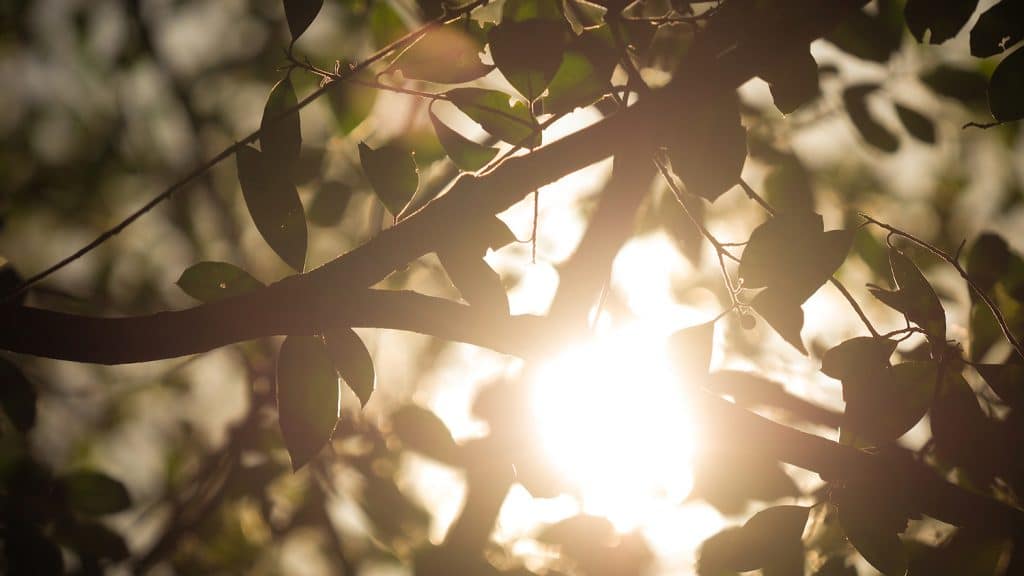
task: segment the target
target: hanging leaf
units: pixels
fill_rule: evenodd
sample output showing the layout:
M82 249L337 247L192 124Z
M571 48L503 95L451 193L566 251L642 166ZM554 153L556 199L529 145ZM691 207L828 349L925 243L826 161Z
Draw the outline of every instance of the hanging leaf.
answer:
M128 491L122 483L102 473L90 471L78 471L59 477L58 484L63 492L68 503L75 511L81 514L91 516L99 516L117 513L128 509L131 505L131 501Z
M82 557L97 559L105 559L117 562L124 560L129 557L129 550L123 537L101 523L75 518L66 523L59 526L57 537L63 544L73 549Z
M1024 38L1024 4L1017 0L1002 0L981 14L970 34L970 42L971 54L980 58L990 57L1000 53Z
M1010 122L1024 118L1024 48L1018 48L1001 61L990 78L988 95L989 107L994 118L1001 122Z
M587 30L573 41L565 52L559 67L548 86L548 94L543 100L544 112L550 114L570 113L574 108L589 106L609 92L611 88L610 81L618 59L613 37L607 26L596 29Z
M295 176L300 158L302 141L299 114L297 110L297 98L289 76L287 76L274 86L266 103L261 123L260 143L264 160L284 169L291 176Z
M264 286L261 282L257 280L246 271L230 263L207 261L192 265L182 273L177 282L178 286L188 295L202 302L207 303L242 294Z
M338 181L330 180L321 183L317 189L307 213L308 221L316 226L325 227L335 226L341 222L353 194L352 188L346 184Z
M0 406L16 429L23 433L27 432L35 425L37 410L37 395L34 387L28 380L17 366L0 356Z
M419 80L447 84L457 84L471 81L486 75L493 67L484 64L479 57L484 47L463 28L467 26L478 26L473 21L465 22L460 20L440 27L432 28L397 57L391 68L400 71L406 79Z
M490 30L488 37L491 54L496 65L506 79L530 102L536 100L545 90L559 68L568 37L568 31L563 22L543 19L532 19L514 22L504 22Z
M710 366L713 349L714 331L714 322L707 322L682 329L675 332L668 338L668 350L675 366L680 375L694 378L706 376Z
M895 105L896 111L901 122L910 134L922 142L933 145L936 141L936 135L934 123L925 115L909 107L897 103Z
M328 330L324 335L324 341L329 355L337 372L359 399L362 407L368 402L375 388L375 370L371 354L357 334L350 327L338 330Z
M293 466L296 471L317 455L326 443L330 440L339 417L339 388L338 375L323 341L320 337L292 335L286 338L280 348L277 361L277 403L280 429Z
M928 410L934 396L938 370L935 362L907 362L874 370L867 367L858 372L849 373L843 380L843 395L847 405L842 425L844 437L855 438L861 443L879 445L894 441L902 436L921 420Z
M764 574L802 574L804 569L804 552L801 538L805 527L810 509L806 507L785 505L762 510L749 519L742 527L727 529L706 540L700 548L697 573L702 576L715 576L726 573L763 569Z
M782 61L761 75L768 84L776 107L784 114L789 114L802 105L815 99L820 95L817 63L806 46L778 58Z
M868 562L885 576L904 576L908 568L908 557L898 534L905 529L906 519L880 509L884 503L877 500L872 501L869 494L855 494L853 490L833 491L833 498L837 505L839 522L849 541Z
M361 142L359 146L359 155L363 171L378 197L391 214L397 218L416 192L419 184L419 172L413 155L401 147L394 145L386 145L376 150Z
M967 22L976 8L978 0L947 0L940 2L932 0L907 0L904 13L907 26L918 41L924 43L929 32L927 39L930 44L940 44L956 36Z
M867 104L867 97L880 87L876 84L859 84L846 87L842 95L843 101L850 119L861 136L865 141L880 150L887 153L895 152L899 147L899 140L884 126L877 121L871 113Z
M283 0L284 9L289 28L293 41L300 37L314 20L321 9L323 4L323 0Z
M357 83L353 81L336 80L331 83L327 93L329 105L336 120L339 129L345 134L349 134L367 118L374 106L377 95L377 89Z
M891 366L889 360L896 348L898 342L886 338L866 337L856 337L845 341L829 350L823 355L821 371L828 376L840 380L855 378L863 373L872 376Z
M440 121L431 109L429 115L436 134L445 151L458 168L464 171L476 171L483 167L494 158L499 150L475 142L466 138Z
M259 232L271 248L290 266L298 272L303 272L307 246L307 233L304 212L296 189L284 172L263 157L261 152L250 146L244 146L236 153L237 167L243 195L249 212Z
M508 317L509 307L508 298L499 275L480 257L459 249L442 249L437 252L439 259L447 274L466 302L482 311Z
M733 95L715 101L710 109L693 115L693 120L680 135L680 139L669 144L669 157L674 171L686 185L686 190L711 202L738 183L747 155L747 133L741 122L738 99Z
M868 288L874 296L890 307L906 315L907 319L924 330L934 351L945 345L946 323L944 310L934 290L916 265L894 246L889 252L890 264L897 291L890 291L875 287Z
M440 462L456 466L462 460L461 449L454 441L446 425L431 411L413 404L406 404L391 415L391 425L394 432L403 445L410 449Z
M800 333L802 329L804 318L801 302L782 292L769 288L760 293L750 302L750 306L785 340L803 354L808 354L803 344Z
M498 138L513 145L521 145L531 149L541 145L541 133L539 125L522 102L510 104L509 96L499 91L474 88L456 88L446 93L452 103L489 133Z
M1024 407L1024 364L1012 363L1005 364L975 364L975 368L985 381L1000 398L1014 407Z

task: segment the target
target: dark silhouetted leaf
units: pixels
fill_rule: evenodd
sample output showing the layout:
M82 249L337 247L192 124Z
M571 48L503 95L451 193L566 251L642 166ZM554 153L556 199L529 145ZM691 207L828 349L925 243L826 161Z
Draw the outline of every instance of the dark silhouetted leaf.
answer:
M584 514L579 514L565 519L544 528L536 538L540 542L558 546L565 555L575 558L585 557L594 555L596 548L607 545L616 538L615 528L607 518Z
M5 262L0 267L0 295L6 296L11 294L20 287L24 280L12 264ZM11 297L8 302L17 305L22 305L27 297L27 292L23 292L17 296ZM1 257L0 261L4 261Z
M740 528L727 529L705 541L701 548L697 570L698 574L711 576L729 572L743 572L763 568L765 574L802 574L804 563L803 545L801 539L808 518L809 508L789 505L769 508L755 514Z
M706 501L726 516L742 513L751 501L771 502L781 498L799 496L800 490L778 462L760 452L738 449L701 446L695 464L694 486L689 499Z
M1002 0L981 14L970 34L970 45L972 55L981 58L992 56L1002 52L1024 38L1024 4L1017 0Z
M864 337L856 337L845 341L827 351L822 358L822 366L821 371L828 376L841 380L855 378L862 373L875 374L879 371L890 366L889 360L898 345L895 341L886 338Z
M987 103L988 81L985 75L976 70L971 70L942 65L921 76L921 81L939 95L957 100L969 106L982 106Z
M475 171L485 166L497 154L498 150L475 142L466 138L440 121L434 113L430 111L430 118L436 134L441 144L450 158L463 171Z
M1011 255L1007 242L995 233L982 233L967 252L967 273L981 290L987 292L991 290L1007 271L1010 264Z
M847 404L843 422L843 438L856 438L859 442L877 445L894 441L911 429L927 412L933 398L937 377L937 367L935 362L904 362L895 366L885 366L879 370L865 369L860 372L851 374L843 379L843 395Z
M510 104L509 96L499 91L474 88L457 88L446 93L452 102L464 113L479 124L486 131L494 136L514 145L522 145L528 148L535 148L541 144L540 126L523 103Z
M283 0L284 8L289 28L293 41L301 36L316 17L323 5L323 0Z
M102 473L90 471L79 471L60 477L58 481L62 488L69 504L74 510L84 515L97 516L117 513L130 508L131 500L127 490L122 483Z
M895 106L899 119L910 134L919 140L925 143L932 144L936 143L936 134L934 124L930 118L911 108L897 103Z
M177 281L177 285L188 295L204 303L216 301L248 292L263 286L261 282L257 280L246 271L230 263L206 261L192 265L184 271Z
M838 509L839 523L850 542L865 559L885 576L904 576L908 568L907 554L898 535L906 529L908 515L898 506L874 495L874 491L861 486L851 486L841 489L833 489L832 498Z
M918 41L922 43L926 41L926 34L930 31L927 41L933 44L940 44L953 37L961 30L973 13L977 5L978 0L947 0L940 2L932 0L908 0L905 7L904 14L907 26Z
M767 175L763 186L763 190L767 200L778 212L814 212L815 206L811 177L801 162L794 157L789 157L779 164Z
M846 88L843 92L843 101L849 116L855 127L865 141L882 151L889 153L895 152L899 147L899 140L884 126L877 121L871 113L867 104L867 97L879 87L875 84L857 84Z
M901 47L903 32L902 3L892 0L879 1L877 14L869 14L863 11L856 12L844 19L840 26L825 36L827 40L845 52L860 58L877 62L886 62L893 53Z
M349 328L337 330L328 330L323 337L326 347L335 368L345 382L360 400L361 406L365 407L375 388L375 373L373 361L371 354L357 334Z
M305 216L296 188L288 179L287 173L264 157L262 153L249 146L240 148L237 154L238 174L247 208L257 228L270 247L290 266L300 273L304 267L307 245L307 234Z
M60 547L41 533L35 526L26 525L17 530L11 530L5 536L4 552L6 557L6 568L9 574L30 574L36 576L61 576L66 574L63 557Z
M554 76L559 67L567 40L568 30L563 22L544 19L533 19L518 21L504 21L498 26L490 30L488 37L492 58L504 77L529 101L537 99L544 91Z
M896 248L891 248L889 253L891 267L897 291L889 291L873 286L869 291L887 305L905 314L909 320L923 329L926 333L934 349L945 345L946 322L944 310L934 290L916 265L906 256Z
M465 301L474 307L489 313L505 316L509 314L508 298L499 276L481 257L456 249L442 249L437 252L440 261L453 284L459 291Z
M981 531L962 528L957 530L938 547L921 546L911 558L909 576L951 576L960 575L995 576L1002 574L1011 575L1012 571L1005 572L1001 569L1002 559L1005 555L1009 541L996 535L988 534Z
M845 557L833 556L820 568L814 574L814 576L858 576L857 569L853 566L847 565Z
M37 409L36 405L37 395L34 387L28 380L17 366L0 356L0 406L15 427L24 434L35 425Z
M990 460L990 451L985 449L992 446L991 424L979 405L977 396L960 373L950 373L947 369L930 413L930 422L936 453L946 462L966 468L971 473L974 480L983 483L989 480L993 472L993 464Z
M391 214L397 218L416 192L419 184L419 171L413 155L401 147L394 145L386 145L376 150L361 142L359 146L359 155L363 171L378 197Z
M260 142L263 158L288 172L289 176L294 176L299 162L302 141L299 114L296 109L297 99L290 77L286 76L273 87L265 106L261 123Z
M461 460L461 449L454 441L448 429L442 421L431 411L413 404L408 404L403 406L391 415L391 425L394 432L401 442L408 448L440 462L456 466Z
M994 118L1001 122L1010 122L1024 118L1024 48L1018 48L1001 61L990 78L988 96L990 110Z
M780 336L803 354L807 354L807 350L803 344L800 334L803 325L804 315L799 301L793 299L787 295L769 288L755 296L750 305Z
M747 155L747 133L741 122L737 99L733 97L717 99L711 108L693 116L693 121L687 125L684 131L686 138L669 143L669 156L674 171L681 178L689 192L712 201L738 183Z
M486 75L492 68L481 61L480 57L483 47L474 37L465 30L465 26L478 26L473 22L466 23L460 20L441 27L431 29L401 54L392 65L392 69L401 70L404 78L447 84L457 84L471 81Z
M1015 407L1024 407L1024 364L978 364L974 366L985 381L1001 399Z
M341 182L330 180L320 184L314 196L307 215L309 222L317 226L326 227L335 226L341 222L353 193L351 187Z
M330 440L339 417L339 388L338 375L323 341L320 337L292 335L286 338L282 344L277 358L277 401L280 429L291 459L293 470L297 470L317 455L326 443Z
M109 528L97 522L84 521L75 521L69 525L61 526L58 531L58 538L77 551L80 555L93 558L106 559L116 562L126 559L129 555L128 547L123 537Z
M782 114L788 114L794 111L800 106L817 98L820 94L817 64L807 48L803 48L781 58L781 64L762 74L762 78L768 83L776 106Z
M668 338L668 349L675 365L681 376L690 377L705 376L709 369L713 350L714 328L714 322L707 322L682 329L675 332Z

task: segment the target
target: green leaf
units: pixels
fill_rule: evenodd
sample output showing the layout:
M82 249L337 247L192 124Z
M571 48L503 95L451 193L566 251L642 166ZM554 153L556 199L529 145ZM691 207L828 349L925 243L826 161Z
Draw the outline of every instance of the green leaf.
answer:
M324 335L324 340L329 355L337 372L359 399L362 407L368 402L375 388L375 370L371 354L357 334L349 328L338 330L329 330Z
M956 36L972 15L977 5L977 0L946 0L939 2L932 0L907 0L904 13L907 26L918 41L924 43L926 39L926 33L930 32L928 42L932 44L940 44Z
M230 263L206 261L192 265L182 273L177 282L178 286L188 295L202 302L207 303L242 294L264 286L262 282L258 281L246 271Z
M895 106L896 111L901 122L910 134L922 142L933 145L936 141L936 133L934 123L925 115L909 107L897 103Z
M489 133L498 138L513 145L521 145L531 149L541 145L541 131L539 125L522 102L510 103L509 96L499 91L476 88L456 88L446 93L452 103Z
M820 95L817 63L806 46L785 55L782 63L773 67L760 76L768 83L776 107L784 114L788 114L794 111L802 105L815 99Z
M286 338L280 348L277 361L277 403L280 429L293 466L296 471L317 455L326 443L330 440L339 417L339 388L338 375L323 341L320 337L293 335Z
M914 263L894 246L889 254L891 268L897 291L889 291L874 286L868 290L885 304L906 315L907 319L924 330L933 348L937 349L945 345L946 323L944 310L938 296L925 277Z
M876 84L867 83L849 86L843 91L842 98L850 119L861 136L865 141L881 151L888 153L895 152L899 147L899 140L884 126L877 121L871 113L867 104L867 97L880 87Z
M1000 398L1012 406L1017 407L1024 407L1024 364L1008 363L1006 364L975 364L975 368L985 381Z
M454 441L448 429L442 421L431 411L413 404L408 404L403 406L391 415L391 423L392 429L403 445L410 449L440 462L455 466L462 460L461 449Z
M34 387L17 366L4 358L0 357L0 406L16 429L23 433L28 432L35 424L37 412L37 395Z
M400 16L390 2L373 2L370 12L370 30L376 46L382 48L403 37L408 33L408 29Z
M673 362L681 376L696 378L706 376L709 370L713 351L714 327L715 322L707 322L678 330L668 338L668 349Z
M436 134L441 144L455 165L464 171L476 171L483 167L494 158L499 150L475 142L466 138L443 123L431 110L429 115Z
M466 302L485 313L508 316L509 312L508 298L500 277L481 257L460 249L442 249L437 252L438 257L448 276Z
M249 212L259 232L271 248L290 266L300 273L304 267L307 245L307 234L305 216L296 188L289 180L285 170L266 159L261 152L249 146L244 146L236 152L237 168L243 194Z
M289 28L293 41L301 36L316 17L323 5L323 0L283 0L284 9Z
M69 505L76 511L84 515L97 516L112 514L127 510L131 505L131 500L127 490L122 483L102 473L91 471L80 471L61 476L58 480Z
M360 161L365 174L378 197L391 214L397 218L416 192L419 184L419 172L413 155L403 148L395 145L386 145L376 150L361 142L359 146Z
M340 223L344 215L353 193L351 187L341 182L330 180L321 183L315 193L307 215L309 222L317 226L324 227L334 226Z
M984 58L996 55L1024 38L1024 5L1018 0L1002 0L981 14L970 34L970 42L971 54L980 58Z
M990 109L994 118L1001 122L1010 122L1024 118L1024 48L1018 48L1001 61L990 78L988 97Z
M808 518L809 508L799 506L785 505L768 508L759 512L749 519L742 527L727 529L706 540L701 547L697 570L697 574L712 576L728 572L744 572L763 568L766 574L803 574L804 552L801 538Z
M290 176L294 176L300 157L302 140L299 114L297 110L297 98L289 76L286 76L273 87L265 106L261 124L260 143L264 161L283 166Z
M506 79L529 101L534 101L542 94L555 75L559 67L568 37L568 31L563 22L540 19L533 19L514 22L503 22L491 30L488 35L491 54L496 65Z
M439 27L430 30L397 57L391 68L402 71L404 78L446 84L457 84L471 81L486 75L493 67L484 64L479 57L484 48L464 27L478 25L471 21L466 22L461 20Z
M800 333L802 329L804 317L801 302L784 293L768 288L754 297L749 304L780 336L803 354L808 354L803 344Z
M713 103L710 109L694 115L692 123L688 124L677 141L669 143L669 156L674 172L681 178L689 192L712 202L738 183L747 155L747 133L741 122L738 100L733 94Z
M344 134L348 134L363 122L372 110L377 96L377 89L350 81L334 81L330 86L327 93L329 104L337 123L338 127Z
M616 64L617 56L610 31L606 26L598 29L588 30L574 40L564 54L560 65L548 87L548 94L543 100L544 113L557 114L570 112L576 108L589 106L611 90L610 80Z
M978 71L942 65L921 76L921 81L938 95L957 100L968 106L982 106L987 104L988 80L985 75Z

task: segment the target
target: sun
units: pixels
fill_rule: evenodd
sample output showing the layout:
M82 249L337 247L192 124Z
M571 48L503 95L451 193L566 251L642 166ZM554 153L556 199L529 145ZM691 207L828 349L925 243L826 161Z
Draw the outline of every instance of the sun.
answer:
M607 517L621 532L636 528L660 512L683 501L692 489L695 434L686 394L666 351L664 333L633 324L568 349L538 368L531 387L531 412L548 460L579 490L583 512Z

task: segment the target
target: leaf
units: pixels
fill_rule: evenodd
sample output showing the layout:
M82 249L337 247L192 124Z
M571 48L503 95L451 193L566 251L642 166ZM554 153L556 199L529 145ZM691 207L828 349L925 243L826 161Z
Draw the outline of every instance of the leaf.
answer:
M877 121L871 113L867 104L867 96L879 88L877 84L857 84L844 89L842 96L849 117L857 130L865 141L881 151L888 153L895 152L899 147L899 140L884 126Z
M897 103L895 107L898 116L901 122L910 134L922 142L933 145L936 141L936 135L934 123L928 117L913 109Z
M704 445L700 447L694 468L694 486L689 498L693 500L704 500L717 509L724 515L735 515L743 512L751 501L771 502L781 498L799 496L800 491L792 479L784 470L778 461L771 458L755 448L745 449Z
M440 261L450 279L467 303L483 312L503 316L509 316L509 307L508 298L500 277L482 258L458 249L442 249L437 252Z
M458 465L462 457L460 448L454 441L448 429L442 421L431 411L413 404L406 404L391 414L391 426L394 432L403 445L410 449L440 462L452 465Z
M177 284L186 294L204 303L213 302L230 297L237 296L264 286L262 282L258 281L246 271L232 264L224 262L205 261L193 265L186 269L179 278Z
M897 289L895 292L873 287L868 290L885 304L906 315L909 321L921 327L925 332L934 350L945 345L946 323L944 310L934 290L916 265L898 249L892 247L889 252L890 264Z
M877 14L868 14L862 10L855 12L843 20L841 25L825 36L827 40L845 52L859 58L881 63L887 61L893 53L901 47L903 35L902 3L892 0L879 1Z
M315 336L290 335L284 340L279 351L277 362L277 403L280 429L291 460L293 470L298 470L319 453L322 448L331 438L339 417L340 400L338 376L323 340Z
M28 432L35 424L37 413L37 395L34 387L17 366L4 358L0 357L0 406L16 429L23 433Z
M764 193L768 202L779 212L814 212L815 204L811 177L804 165L796 158L790 156L780 163L768 174L763 185Z
M452 103L490 134L513 145L522 145L531 149L541 145L541 133L539 125L522 102L517 102L513 105L509 103L509 96L499 91L476 88L456 88L446 93Z
M475 22L459 20L443 26L432 28L399 55L391 66L392 69L400 70L405 78L445 84L457 84L471 81L486 75L493 67L483 63L479 57L484 47L463 28L469 26L478 26Z
M747 133L741 122L737 98L731 95L714 103L711 108L693 116L693 120L680 135L680 139L669 144L669 157L674 171L686 185L686 190L711 202L738 183L747 155Z
M803 344L800 333L803 325L804 315L799 301L794 300L789 296L769 288L760 293L750 302L750 306L785 340L803 354L808 354Z
M58 538L74 549L81 556L111 560L117 562L124 560L129 556L129 550L123 537L101 523L92 521L83 521L75 519L58 527Z
M484 167L497 154L498 150L475 142L466 138L440 121L431 109L429 115L436 134L441 144L450 158L461 170L472 172Z
M908 559L901 541L896 532L879 529L870 513L857 510L854 506L844 506L839 508L839 521L848 538L860 554L875 568L885 576L903 576L908 571Z
M762 510L749 519L742 527L727 529L706 540L701 547L697 570L699 575L717 575L727 572L744 572L763 568L766 574L802 574L804 563L803 545L801 540L810 508L783 504Z
M324 335L324 342L335 369L349 387L359 399L362 407L368 402L375 387L375 371L372 356L359 336L350 327L339 330L329 330Z
M1024 407L1024 364L1008 363L1006 364L975 364L974 367L985 381L1000 398L1012 406L1017 407Z
M19 306L23 304L27 296L28 292L26 291L16 296L8 296L21 286L24 280L15 267L8 262L4 262L0 267L0 295L4 295L8 299L7 303ZM4 261L1 257L0 261Z
M850 433L860 441L873 445L878 445L894 441L902 436L921 420L928 410L934 395L938 372L936 364L930 361L907 362L873 371L869 369L848 375L843 381L843 394L847 404L843 425L844 433Z
M419 184L419 171L413 155L401 147L394 145L386 145L376 150L360 141L359 152L362 169L378 197L391 214L397 218L415 194Z
M940 44L956 36L972 15L977 5L977 0L946 0L939 2L932 0L907 0L904 13L907 26L918 41L924 43L926 39L926 33L930 32L928 42L932 44Z
M283 0L284 8L289 28L293 41L299 38L313 21L321 9L323 4L323 0Z
M585 558L599 552L596 548L603 547L616 539L616 533L613 524L605 517L584 514L580 514L565 519L545 527L536 537L537 541L559 547L562 554L572 558Z
M610 82L617 60L617 55L609 29L605 26L599 29L587 30L573 41L564 53L561 63L548 86L548 94L543 100L544 113L557 114L570 112L576 108L589 106L610 91Z
M962 467L973 473L977 482L985 482L992 477L994 465L990 458L1000 458L994 451L985 448L993 446L992 426L979 405L977 396L960 373L950 373L947 369L930 413L930 424L936 452L945 462Z
M316 191L308 211L307 217L310 223L322 227L335 226L341 222L353 194L351 187L344 183L332 180L321 183Z
M545 90L559 68L566 43L568 30L563 22L543 19L532 19L519 21L504 21L499 25L491 29L488 36L490 49L493 60L504 77L530 102L536 100Z
M957 100L968 106L987 105L988 80L985 75L976 70L971 70L942 65L921 76L922 82L939 95Z
M784 114L790 114L802 105L815 99L820 95L820 90L817 64L807 46L786 55L782 64L774 66L771 70L762 74L762 78L768 83L776 107Z
M302 140L299 114L297 110L297 97L288 75L273 87L265 106L261 123L260 143L264 161L273 163L288 172L289 176L294 176L299 162Z
M711 359L713 350L714 328L714 322L707 322L678 330L668 338L668 347L669 353L680 375L695 378L705 376L710 368Z
M1024 118L1024 48L1018 48L1001 61L990 78L988 96L989 106L994 118L1000 122L1010 122Z
M290 266L298 272L303 271L307 246L307 233L304 212L295 186L287 180L287 174L266 160L260 152L250 146L244 146L236 153L238 174L247 208L258 230L270 247Z
M970 34L970 44L971 54L980 58L990 57L1000 53L1024 38L1024 5L1018 0L1002 0L981 14Z
M69 505L79 513L90 516L99 516L117 513L128 509L131 505L131 500L127 490L122 483L102 473L91 471L78 471L59 477L58 482L62 489Z
M329 105L337 122L338 127L344 134L348 134L363 122L373 109L377 94L377 89L350 81L336 81L331 83L327 93Z
M890 366L889 360L896 348L897 342L886 338L864 337L856 337L845 341L829 350L823 355L821 371L828 376L841 380L852 378L866 372L873 375Z

